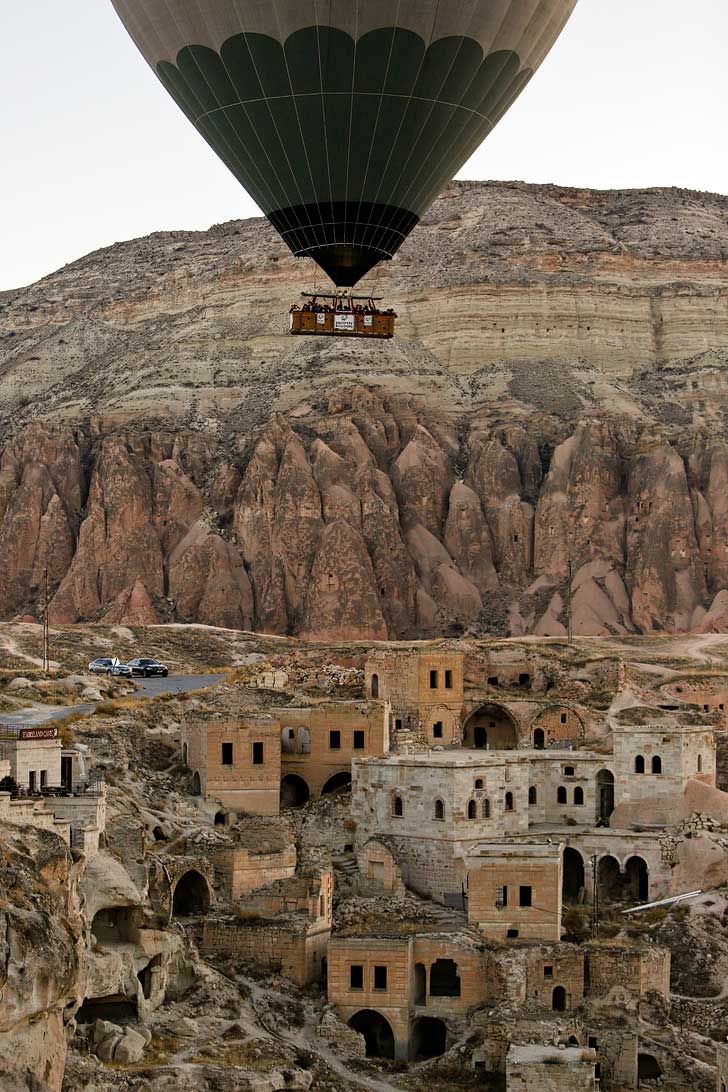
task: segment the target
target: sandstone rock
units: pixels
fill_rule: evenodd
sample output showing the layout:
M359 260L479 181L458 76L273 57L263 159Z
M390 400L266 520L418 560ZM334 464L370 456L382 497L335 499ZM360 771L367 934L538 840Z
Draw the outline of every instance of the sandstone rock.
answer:
M147 1041L144 1036L135 1031L134 1029L127 1027L122 1037L116 1044L113 1054L113 1061L123 1064L133 1064L141 1061L147 1045Z
M351 525L341 520L326 526L320 536L318 547L312 568L301 636L305 638L333 641L343 639L368 640L387 639L387 629L372 565L363 539Z
M146 625L156 625L160 620L141 576L138 576L132 586L122 590L104 613L102 620L107 624Z
M244 629L252 629L254 610L252 589L238 549L218 535L214 534L206 523L197 521L174 551L169 560L168 590L170 596L175 602L179 618L199 621L213 625Z

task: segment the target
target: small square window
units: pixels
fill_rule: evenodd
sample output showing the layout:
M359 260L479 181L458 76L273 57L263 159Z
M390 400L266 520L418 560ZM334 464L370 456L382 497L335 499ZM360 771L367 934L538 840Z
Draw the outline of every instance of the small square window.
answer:
M508 886L500 885L496 887L496 908L505 908L508 904Z
M452 671L447 669L445 672L445 689L453 689Z
M354 731L354 736L353 745L354 749L365 749L365 732L361 730Z
M438 689L438 670L430 670L430 689Z
M233 743L229 742L223 742L221 746L221 761L223 766L233 766Z
M337 750L341 748L341 735L339 730L331 730L329 734L329 748L332 750Z
M395 721L395 729L398 730L402 730L403 725L402 722L401 718L396 718Z
M553 965L545 965L544 968L544 979L549 980L553 979Z
M519 929L512 928L507 930L507 939L517 939L519 935Z
M571 777L575 776L575 768L571 766L565 766L564 769L564 776Z
M387 966L374 966L374 989L385 991L387 990Z
M264 763L264 746L263 742L254 742L252 747L253 761L253 765L260 765Z
M433 737L438 739L443 738L443 726L442 722L435 722L433 726Z
M519 901L521 907L532 907L532 887L529 885L521 885L519 891Z
M364 970L363 965L350 965L350 990L362 990L364 983Z

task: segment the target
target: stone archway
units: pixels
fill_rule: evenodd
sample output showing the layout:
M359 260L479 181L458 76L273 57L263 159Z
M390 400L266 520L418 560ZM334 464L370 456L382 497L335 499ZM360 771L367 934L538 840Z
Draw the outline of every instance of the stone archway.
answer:
M649 897L649 871L646 863L640 856L632 856L627 861L625 867L625 887L628 898L636 902L645 902Z
M518 746L519 728L516 719L504 706L493 703L486 703L474 711L464 723L463 748L490 750L515 750Z
M211 892L207 881L203 875L194 869L190 869L181 876L174 887L172 909L172 916L176 918L197 916L208 913L211 900Z
M294 774L288 774L282 779L280 789L280 802L282 807L291 808L299 808L304 806L308 801L310 797L310 792L307 782L301 777Z
M362 1035L365 1040L367 1057L378 1057L394 1059L395 1053L395 1043L393 1030L387 1019L375 1010L365 1009L358 1012L348 1020L348 1026Z
M321 790L321 796L327 795L350 787L352 782L351 771L340 771L329 778L324 784Z
M599 859L597 866L598 895L600 900L606 903L620 901L623 896L623 881L619 864L616 858L608 855Z
M571 847L567 847L564 851L563 858L563 875L562 892L564 901L574 902L579 899L585 884L585 875L584 862L580 853Z
M432 1017L422 1017L414 1022L410 1042L410 1058L414 1061L421 1061L441 1056L447 1049L447 1028L444 1022L440 1019Z

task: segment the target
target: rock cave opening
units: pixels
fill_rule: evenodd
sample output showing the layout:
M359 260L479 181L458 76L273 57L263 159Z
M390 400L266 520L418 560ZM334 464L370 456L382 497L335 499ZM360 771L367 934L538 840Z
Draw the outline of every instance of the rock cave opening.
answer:
M641 1086L646 1083L655 1084L661 1080L662 1076L662 1069L654 1056L646 1053L638 1053L638 1085Z
M308 801L310 797L310 792L307 782L301 777L294 774L288 774L281 780L280 795L281 807L294 808L299 808L304 806Z
M101 945L128 943L134 939L132 935L137 925L139 914L139 908L135 906L116 907L102 908L95 914L91 924L91 933Z
M136 1004L124 995L119 994L106 997L88 998L82 1004L75 1017L77 1024L91 1024L98 1020L106 1020L123 1026L132 1021L136 1021L138 1015Z
M421 1061L441 1056L447 1050L447 1028L444 1022L440 1019L432 1017L420 1017L413 1025L410 1044L410 1058L415 1061Z
M182 875L175 886L173 898L172 916L176 918L197 916L208 912L211 900L210 890L207 882L200 872L192 869Z
M348 1026L363 1035L365 1040L367 1057L378 1057L394 1059L395 1052L394 1035L391 1026L385 1017L376 1011L367 1009L358 1012L348 1021Z

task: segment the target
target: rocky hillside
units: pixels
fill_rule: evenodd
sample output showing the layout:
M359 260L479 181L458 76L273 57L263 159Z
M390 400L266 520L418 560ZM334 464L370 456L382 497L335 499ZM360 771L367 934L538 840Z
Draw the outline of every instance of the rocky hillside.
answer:
M399 337L377 345L286 336L286 310L311 270L289 256L261 220L228 224L205 233L162 234L100 251L29 288L0 295L0 618L38 617L44 570L48 569L53 621L190 621L326 639L408 637L446 632L563 634L567 623L569 561L574 629L583 634L721 630L728 625L728 392L728 198L677 191L601 193L499 184L463 183L452 186L376 284L401 314Z

